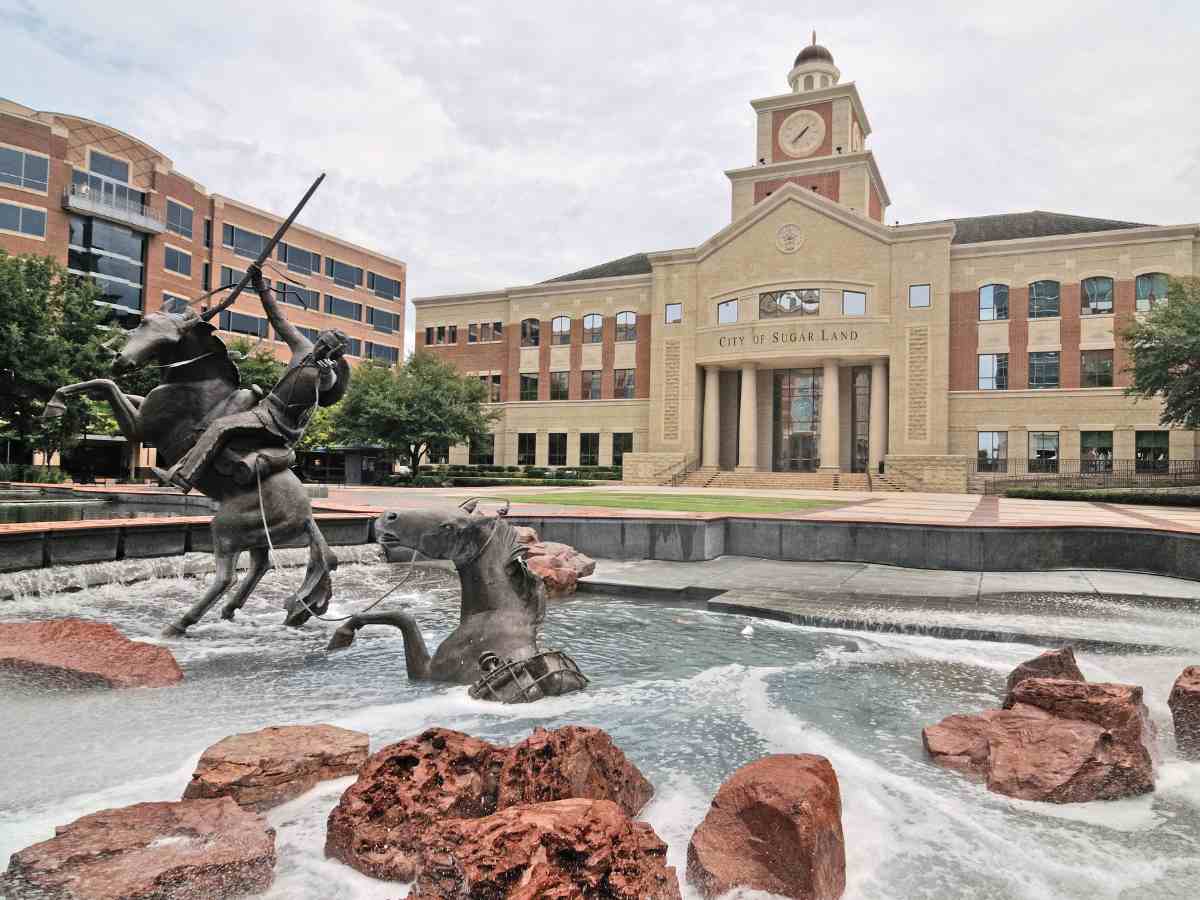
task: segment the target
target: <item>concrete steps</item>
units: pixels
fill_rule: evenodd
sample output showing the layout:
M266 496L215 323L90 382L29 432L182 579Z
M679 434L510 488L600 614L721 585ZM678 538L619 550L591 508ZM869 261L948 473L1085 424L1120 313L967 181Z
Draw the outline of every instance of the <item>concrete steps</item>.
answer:
M769 490L787 489L798 490L897 491L903 489L885 476L875 476L864 473L785 473L761 471L749 472L740 472L709 467L702 467L692 471L677 484L681 487Z
M904 486L885 474L870 475L871 481L871 490L879 492L902 492L906 490Z

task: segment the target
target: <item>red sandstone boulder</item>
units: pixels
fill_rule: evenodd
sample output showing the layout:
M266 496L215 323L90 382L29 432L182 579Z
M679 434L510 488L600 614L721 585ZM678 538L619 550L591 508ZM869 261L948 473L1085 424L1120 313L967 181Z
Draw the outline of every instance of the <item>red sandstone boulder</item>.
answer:
M523 803L538 803L571 798L605 799L616 802L628 816L636 816L654 794L653 786L601 729L577 726L568 726L553 730L536 729L530 737L507 750L500 773L497 803L499 809Z
M1005 706L1014 687L1022 681L1030 677L1052 678L1083 682L1087 681L1078 667L1071 647L1065 647L1058 650L1047 651L1034 658L1021 663L1008 676L1005 694Z
M128 639L111 624L66 618L23 623L0 623L0 669L16 672L39 682L69 687L161 687L180 681L184 675L168 648Z
M538 534L534 528L527 526L514 525L513 528L515 535L515 541L518 545L525 546L529 546L538 543Z
M545 585L548 599L561 598L574 594L578 580L592 574L595 570L595 561L566 544L554 542L538 542L530 545L526 562L529 570L540 577Z
M1183 671L1174 683L1168 702L1173 718L1177 749L1180 756L1191 758L1200 758L1200 666L1190 666Z
M705 898L716 897L735 888L756 890L804 900L830 900L841 897L845 887L845 855L841 818L841 799L837 776L827 758L808 754L781 754L763 758L738 769L719 789L708 813L692 836L687 855L687 878Z
M326 853L370 876L410 882L419 873L438 825L455 819L479 819L512 806L576 798L613 801L630 817L639 811L654 792L648 781L600 729L570 726L550 731L539 729L528 739L512 747L497 746L448 729L436 728L386 747L371 756L361 768L357 782L346 791L328 819Z
M923 730L923 743L935 762L985 780L989 790L1017 798L1061 803L1120 798L1153 791L1153 765L1149 750L1154 740L1139 686L1080 682L1047 678L1026 678L1014 686L1004 710L990 710L976 716L951 716Z
M230 736L209 747L203 754L183 795L184 799L230 796L242 807L263 812L304 793L321 781L355 774L368 755L368 735L324 724L301 726L273 726L254 732Z
M429 862L417 878L411 897L426 900L448 900L467 897L512 900L576 900L580 898L608 898L612 900L679 900L680 894L675 869L665 864L667 847L648 824L631 820L618 805L607 800L575 799L510 807L485 818L445 822L431 848Z
M0 895L15 900L184 900L233 897L265 891L272 883L275 860L275 833L260 815L243 809L229 798L146 803L98 812L56 829L55 837L12 854L6 874L0 881Z

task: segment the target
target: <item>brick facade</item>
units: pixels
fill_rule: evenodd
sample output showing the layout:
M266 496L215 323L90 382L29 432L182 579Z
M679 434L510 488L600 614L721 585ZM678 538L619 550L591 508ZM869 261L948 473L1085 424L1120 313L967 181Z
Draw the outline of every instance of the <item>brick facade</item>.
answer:
M809 109L821 116L825 124L825 135L822 143L811 156L827 156L832 153L834 129L833 124L833 104L831 100L810 105L797 106L790 109L775 111L772 116L772 145L773 149L772 162L789 161L793 158L784 152L779 142L779 135L780 129L784 122L792 113L801 108Z

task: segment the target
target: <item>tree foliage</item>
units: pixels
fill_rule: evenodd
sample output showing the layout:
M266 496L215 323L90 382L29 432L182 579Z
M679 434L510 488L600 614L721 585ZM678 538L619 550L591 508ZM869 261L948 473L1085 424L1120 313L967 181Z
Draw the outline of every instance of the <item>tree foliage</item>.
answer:
M229 342L228 346L231 353L240 353L242 358L236 360L240 375L240 386L245 387L256 384L266 392L270 392L286 371L286 364L277 359L269 346L261 343L255 344L244 338L238 338Z
M40 417L45 405L58 387L74 382L108 376L112 356L101 345L114 335L98 328L105 318L105 310L94 303L99 291L92 281L72 276L51 257L11 256L0 249L0 418L16 441L28 447L61 447L72 435L79 434L88 405L81 397L68 405L67 415L44 426Z
M1147 399L1158 397L1163 402L1160 423L1200 429L1200 278L1170 279L1166 303L1157 304L1151 311L1124 332L1131 356L1132 384L1125 392L1130 395Z
M334 410L331 429L334 440L342 445L361 445L382 447L406 455L415 473L431 446L457 444L479 439L488 434L490 424L497 416L484 408L488 393L478 378L462 375L451 365L428 353L418 352L397 368L368 362L356 368L347 394Z

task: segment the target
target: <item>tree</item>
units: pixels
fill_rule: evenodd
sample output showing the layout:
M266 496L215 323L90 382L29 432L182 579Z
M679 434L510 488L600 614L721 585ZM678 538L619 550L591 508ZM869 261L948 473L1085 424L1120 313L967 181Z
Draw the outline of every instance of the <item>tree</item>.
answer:
M286 364L278 359L266 344L253 344L245 338L238 338L231 341L228 346L231 353L240 353L243 358L236 360L240 375L240 385L245 388L255 383L265 391L269 393L286 371Z
M82 397L70 402L66 416L44 426L40 418L45 405L57 388L65 384L109 375L111 355L101 345L114 335L99 328L106 316L105 309L94 304L99 292L92 280L72 276L51 257L11 256L0 249L0 420L7 425L6 431L28 449L61 447L72 435L78 434L87 407Z
M414 476L432 445L453 445L483 438L498 415L484 409L488 393L478 378L459 374L453 366L428 353L418 352L397 368L366 362L355 370L348 392L336 409L332 423L332 437L341 444L379 446L408 456Z
M1125 391L1129 395L1146 399L1157 397L1163 401L1160 423L1200 429L1200 278L1172 279L1169 283L1166 303L1156 304L1145 317L1128 328L1123 335L1129 346L1133 382Z

